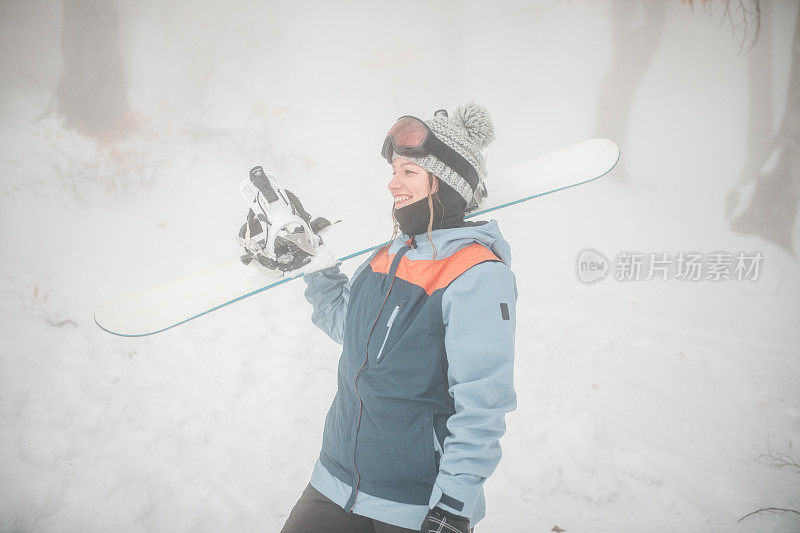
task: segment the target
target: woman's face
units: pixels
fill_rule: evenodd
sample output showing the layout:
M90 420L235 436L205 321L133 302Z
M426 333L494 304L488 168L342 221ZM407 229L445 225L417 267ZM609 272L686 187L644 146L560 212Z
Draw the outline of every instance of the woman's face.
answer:
M395 203L395 208L399 209L428 196L429 190L429 175L428 171L417 165L402 157L396 157L393 162L393 176L388 184L388 188L394 199ZM433 193L438 189L438 180L434 180L433 188L430 192Z

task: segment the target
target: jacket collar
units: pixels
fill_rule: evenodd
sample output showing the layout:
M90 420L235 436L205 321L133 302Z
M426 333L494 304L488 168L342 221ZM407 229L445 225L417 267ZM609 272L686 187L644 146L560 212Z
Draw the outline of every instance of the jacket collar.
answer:
M433 250L436 249L436 259L445 259L463 247L476 242L487 247L508 266L511 267L511 253L510 246L501 233L497 220L493 219L487 222L470 224L462 227L437 229L431 231L431 240L426 233L415 235L412 243L412 236L402 233L398 234L390 248L390 253L394 253L402 247L407 245L412 247L406 254L407 259L416 260L433 259Z

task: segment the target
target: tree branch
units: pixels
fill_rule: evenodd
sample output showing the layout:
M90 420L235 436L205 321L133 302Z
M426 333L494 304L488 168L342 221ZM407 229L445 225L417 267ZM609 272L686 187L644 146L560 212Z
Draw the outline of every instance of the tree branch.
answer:
M752 515L763 512L769 512L773 513L782 512L793 513L800 516L800 511L792 509L788 509L772 507L765 507L752 512L745 515L738 520L737 523Z

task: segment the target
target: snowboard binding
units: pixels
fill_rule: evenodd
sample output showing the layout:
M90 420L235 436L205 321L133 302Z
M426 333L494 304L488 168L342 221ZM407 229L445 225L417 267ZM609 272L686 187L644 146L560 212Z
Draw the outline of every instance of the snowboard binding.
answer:
M314 219L306 212L298 198L291 192L283 188L277 176L273 173L265 172L260 165L250 170L249 177L240 184L240 192L248 205L249 209L246 221L240 229L237 240L245 252L240 258L243 264L253 264L260 270L268 275L278 277L307 265L322 247L322 239L317 233L331 224L327 219L320 217Z

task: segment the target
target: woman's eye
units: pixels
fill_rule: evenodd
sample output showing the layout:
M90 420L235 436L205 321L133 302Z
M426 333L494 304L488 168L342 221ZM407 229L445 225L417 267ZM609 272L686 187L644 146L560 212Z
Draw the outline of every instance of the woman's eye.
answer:
M411 170L408 170L407 168L406 172L407 176L409 174L414 174L415 172Z

